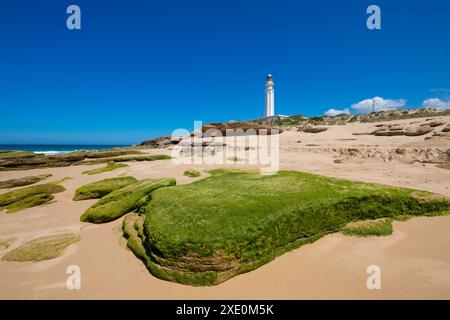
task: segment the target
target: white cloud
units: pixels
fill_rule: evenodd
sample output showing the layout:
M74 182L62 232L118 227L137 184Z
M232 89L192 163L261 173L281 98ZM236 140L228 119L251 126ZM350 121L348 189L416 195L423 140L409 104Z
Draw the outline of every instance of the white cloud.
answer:
M332 108L328 110L324 113L327 116L335 116L341 114L350 114L350 112L349 108L345 108L342 110L340 110Z
M435 108L446 109L450 109L450 99L446 101L444 101L438 98L430 98L423 101L422 106L422 107L429 108Z
M374 100L375 106L375 111L379 111L395 109L402 107L406 104L406 99L394 99L396 100L389 99L385 99L381 97L375 97L371 99L366 99L359 102L351 105L351 107L359 112L364 113L368 113L372 111L372 105Z

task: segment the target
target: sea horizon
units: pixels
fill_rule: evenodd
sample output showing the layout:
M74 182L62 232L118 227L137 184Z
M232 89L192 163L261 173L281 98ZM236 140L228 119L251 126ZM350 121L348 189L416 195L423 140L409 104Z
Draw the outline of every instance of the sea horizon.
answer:
M101 144L0 144L0 151L8 150L21 151L30 151L35 153L46 154L46 155L67 153L82 150L102 150L120 147L125 147L130 145Z

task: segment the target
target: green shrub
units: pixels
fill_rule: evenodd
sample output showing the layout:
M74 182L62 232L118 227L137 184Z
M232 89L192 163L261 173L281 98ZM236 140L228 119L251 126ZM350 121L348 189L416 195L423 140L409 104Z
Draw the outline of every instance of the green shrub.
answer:
M112 192L113 191L124 187L137 182L138 180L130 176L122 177L101 180L83 186L76 189L75 195L73 199L75 201L89 199L97 199L102 197Z
M81 216L80 220L86 222L101 223L110 221L118 218L123 215L136 209L140 200L157 189L164 187L176 185L175 179L160 179L158 180L143 180L114 191L105 196L92 206Z

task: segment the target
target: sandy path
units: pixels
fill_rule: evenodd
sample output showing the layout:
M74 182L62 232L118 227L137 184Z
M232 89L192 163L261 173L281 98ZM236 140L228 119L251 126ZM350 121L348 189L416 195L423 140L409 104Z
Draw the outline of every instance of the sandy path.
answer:
M126 174L141 178L175 177L180 184L195 181L182 175L186 168L209 169L213 167L204 165L175 165L170 161L130 163L130 167L93 176L81 175L82 171L94 167L90 166L0 172L0 180L52 172L52 180L68 176L74 178L63 182L66 191L56 195L56 201L46 206L28 209L12 215L0 214L0 240L9 240L13 248L28 240L39 236L70 231L80 233L82 241L69 247L60 258L38 263L15 263L0 261L0 299L80 298L85 299L198 299L279 299L328 298L351 299L433 298L450 299L450 217L418 218L405 222L395 222L393 236L377 238L357 238L334 234L281 256L257 270L236 277L218 286L197 288L167 282L153 277L125 246L120 230L122 219L102 225L94 225L80 222L79 217L95 200L76 202L71 201L76 187L94 181ZM386 148L423 143L423 137L394 137L352 136L351 131L366 130L374 124L354 124L346 126L335 126L320 135L308 135L295 132L286 132L281 135L281 168L311 172L336 177L422 189L450 196L450 170L438 168L433 164L409 164L398 161L384 161L369 159L346 160L342 163L334 163L335 155L305 145L314 142L322 147L335 146L339 140L345 147L381 145ZM382 290L368 290L366 286L366 267L374 264L380 266L382 271ZM68 290L65 286L68 265L80 265L82 276L82 290ZM432 142L438 147L450 147L446 139ZM238 165L243 168L255 168L254 166Z

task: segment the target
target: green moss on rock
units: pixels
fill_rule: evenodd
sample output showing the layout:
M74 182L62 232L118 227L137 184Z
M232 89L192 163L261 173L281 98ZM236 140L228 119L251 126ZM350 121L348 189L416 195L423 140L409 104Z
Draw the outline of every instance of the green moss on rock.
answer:
M96 151L91 151L87 153L87 158L106 158L119 156L131 154L141 154L142 152L138 150L134 149L126 148L114 148L112 149Z
M93 164L109 162L122 162L143 161L150 161L163 160L167 160L171 159L171 157L167 155L157 154L159 155L153 155L131 156L123 156L106 158L96 159L92 159L84 161L80 164Z
M193 177L198 177L202 174L200 172L194 169L189 169L185 171L183 175L188 177L195 178Z
M274 175L266 176L251 172L219 170L213 170L208 178L189 184L155 190L145 210L144 231L134 233L136 243L141 242L139 256L144 256L141 248L145 248L145 262L151 273L163 279L193 285L213 285L224 281L238 274L252 270L268 262L284 252L316 240L329 233L338 232L351 222L384 218L393 218L399 215L420 216L430 216L448 213L450 203L444 199L418 199L413 196L414 190L331 178L299 172L280 172Z
M38 238L28 242L21 246L9 252L3 256L2 260L7 261L18 261L22 262L31 261L41 261L55 258L61 255L62 251L70 245L80 240L79 236L75 234L65 234L61 235L49 236Z
M106 166L101 168L90 170L88 170L81 173L85 174L92 175L106 172L115 170L119 168L128 167L128 165L126 164L111 162L109 162Z
M0 159L13 158L19 157L23 158L28 157L34 157L38 155L33 152L29 151L17 151L7 150L3 150L1 151L0 152Z
M75 195L73 199L74 201L90 199L97 199L102 197L110 193L115 190L125 187L129 185L137 182L138 180L130 176L122 177L101 180L83 186L76 189Z
M54 183L46 183L48 184L43 184L32 186L27 187L11 191L0 195L0 207L4 207L16 202L20 201L31 196L42 194L53 194L62 192L66 189L62 186Z
M25 209L28 208L37 206L51 202L54 198L54 196L50 194L36 194L38 195L33 195L28 197L24 199L13 203L5 207L6 211L8 214L17 212Z
M12 179L4 181L0 181L0 189L12 188L34 184L43 180L47 179L47 178L52 176L52 174L42 174L44 175L33 176L29 176L21 178L16 179Z
M160 179L158 180L142 180L112 192L102 198L85 212L80 218L80 220L85 222L100 223L111 221L118 218L123 215L136 209L140 200L157 189L164 187L172 186L176 184L175 179Z

